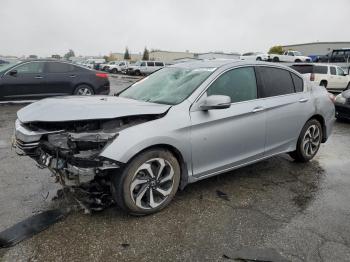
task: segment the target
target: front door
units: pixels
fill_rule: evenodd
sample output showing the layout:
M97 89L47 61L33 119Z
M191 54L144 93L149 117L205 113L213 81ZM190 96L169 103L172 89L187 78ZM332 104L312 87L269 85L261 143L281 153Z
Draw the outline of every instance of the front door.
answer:
M30 100L40 98L44 83L44 62L34 61L19 65L15 67L5 74L2 79L2 88L1 92L3 100Z
M253 67L242 67L227 71L217 78L209 87L206 92L202 97L192 108L190 114L192 124L191 135L192 151L193 173L196 177L206 176L220 172L258 159L262 157L264 152L265 134L265 112L261 106L261 102L257 99L257 86L256 82L255 71ZM198 106L205 97L212 95L225 95L230 97L232 103L230 108L224 109L217 109L206 111L200 110Z

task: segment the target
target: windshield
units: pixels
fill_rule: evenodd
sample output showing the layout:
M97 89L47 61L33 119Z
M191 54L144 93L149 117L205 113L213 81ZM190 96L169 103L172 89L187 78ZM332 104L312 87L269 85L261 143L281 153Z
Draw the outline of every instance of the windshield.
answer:
M119 95L121 97L150 102L172 105L178 104L187 98L216 68L201 68L193 69L169 67L160 70L154 73L142 80L134 84Z
M134 63L133 66L139 66L141 63L141 61L138 61Z
M9 61L11 62L5 63L0 64L0 72L2 73L15 65L21 61Z

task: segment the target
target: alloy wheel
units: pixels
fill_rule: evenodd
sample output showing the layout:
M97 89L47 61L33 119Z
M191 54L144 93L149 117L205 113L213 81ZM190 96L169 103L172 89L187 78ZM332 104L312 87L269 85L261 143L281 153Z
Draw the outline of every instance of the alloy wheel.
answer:
M86 87L82 88L79 88L77 92L78 95L86 95L84 96L88 95L92 95L92 93L90 89Z
M316 125L311 125L307 130L304 135L302 145L303 150L306 156L310 157L314 156L318 149L320 145L321 141L321 133L319 127Z
M140 165L133 177L132 181L130 185L130 189L131 197L134 202L136 206L142 209L151 209L156 208L162 204L168 198L171 193L173 189L174 183L174 169L170 163L166 160L162 158L153 158Z

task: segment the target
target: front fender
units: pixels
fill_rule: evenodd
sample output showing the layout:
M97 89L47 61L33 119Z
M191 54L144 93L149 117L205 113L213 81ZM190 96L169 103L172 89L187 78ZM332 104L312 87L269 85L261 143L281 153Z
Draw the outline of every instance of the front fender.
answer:
M191 151L190 132L191 124L188 111L188 106L187 104L184 110L181 106L172 107L164 117L127 128L120 132L114 141L107 146L99 155L122 163L127 163L137 154L147 148L155 146L164 145L170 146L176 149L181 154L190 174L192 169L191 160Z

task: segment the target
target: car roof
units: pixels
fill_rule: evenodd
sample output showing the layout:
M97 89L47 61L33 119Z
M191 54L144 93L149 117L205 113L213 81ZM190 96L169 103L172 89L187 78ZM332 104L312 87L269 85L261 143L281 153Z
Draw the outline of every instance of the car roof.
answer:
M239 60L227 59L214 59L212 60L204 60L179 63L179 64L172 65L169 67L184 68L192 69L201 68L214 68L218 69L218 68L226 66L230 66L255 65L264 65L269 66L273 65L273 66L282 68L286 69L290 69L290 68L284 65L279 64L270 62L252 61Z

